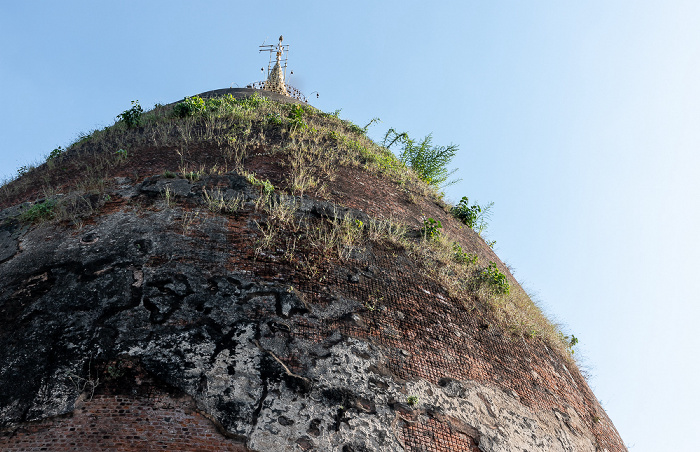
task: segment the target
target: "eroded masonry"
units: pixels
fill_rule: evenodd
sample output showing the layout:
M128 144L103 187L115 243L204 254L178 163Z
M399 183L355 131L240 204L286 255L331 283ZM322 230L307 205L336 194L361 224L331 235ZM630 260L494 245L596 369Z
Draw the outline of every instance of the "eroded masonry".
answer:
M487 262L506 275L513 294L522 292L511 274L480 236L451 216L444 203L384 149L369 142L358 127L283 96L247 89L209 92L183 106L160 106L132 127L121 122L77 144L61 156L3 188L0 221L0 450L44 450L417 451L625 451L623 442L566 350L518 323L502 313L517 309L515 295L495 295L477 284ZM424 218L441 220L442 242L426 238ZM449 260L452 247L471 260L457 264Z

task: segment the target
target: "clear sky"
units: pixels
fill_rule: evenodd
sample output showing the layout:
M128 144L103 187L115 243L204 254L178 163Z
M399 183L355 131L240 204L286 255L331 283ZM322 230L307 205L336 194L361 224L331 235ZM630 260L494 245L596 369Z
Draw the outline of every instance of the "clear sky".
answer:
M0 0L0 179L14 176L21 165L41 162L54 147L68 145L81 133L108 125L137 98L145 108L213 89L240 86L260 79L268 56L258 53L258 45L275 42L281 33L290 47L290 82L309 96L312 104L327 112L342 108L341 116L363 125L376 116L383 120L370 131L378 139L390 126L418 138L432 132L435 144L458 144L461 150L454 162L462 181L446 191L453 203L463 195L483 203L495 201L488 237L495 241L498 255L514 268L516 277L539 299L548 314L581 340L576 349L594 391L632 451L695 451L700 440L700 388L698 271L700 216L700 82L700 3L696 0L472 1L362 1L344 2L124 1L120 2Z

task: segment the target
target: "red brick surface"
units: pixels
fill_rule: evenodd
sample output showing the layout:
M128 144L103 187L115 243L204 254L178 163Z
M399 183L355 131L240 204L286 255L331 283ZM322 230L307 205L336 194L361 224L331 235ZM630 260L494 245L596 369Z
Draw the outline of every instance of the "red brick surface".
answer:
M244 452L249 450L239 443L220 434L212 422L194 410L192 401L185 397L174 397L161 392L147 396L97 395L91 400L81 403L71 416L48 420L25 426L12 434L0 435L0 451L12 452L27 451L77 451L82 452L105 451L165 451L212 452L217 451Z
M584 429L593 433L598 447L612 452L626 450L621 439L576 366L548 348L542 339L516 335L503 328L483 303L466 293L462 299L453 299L406 257L404 250L371 244L364 258L349 262L339 262L336 256L325 256L318 250L299 243L290 264L282 248L256 256L254 250L256 231L249 226L256 214L242 212L228 220L229 233L225 245L208 242L206 236L192 232L188 235L204 247L229 254L227 269L237 274L244 271L253 279L293 287L307 303L323 306L340 297L356 300L366 307L358 312L359 321L350 321L346 318L321 319L313 316L293 316L289 321L288 338L321 342L339 330L343 335L369 341L384 348L386 371L403 380L423 379L437 385L445 378L474 381L499 388L516 397L527 407L551 413L555 409L563 413L572 408L582 420ZM243 451L244 446L221 435L207 419L192 410L191 402L162 395L148 398L100 395L77 409L72 417L35 424L10 436L0 437L0 450L16 451L23 450L87 451L92 450L220 450ZM475 439L437 419L428 417L417 422L401 424L400 436L408 451L474 451L477 446ZM272 296L268 305L258 299L254 321L276 317L275 300ZM278 357L295 373L306 374L297 351L290 347L290 354ZM177 261L207 269L207 264L193 257L179 257ZM173 256L153 256L148 264L154 267L173 260ZM212 274L222 272L220 266L209 263ZM357 276L355 280L348 279L349 273Z
M296 318L289 335L319 342L339 329L344 335L364 339L386 347L387 366L391 373L405 380L423 379L438 385L443 378L474 381L497 387L516 396L525 406L550 413L555 409L565 413L568 406L575 410L595 437L598 447L613 451L626 451L625 447L615 428L576 366L548 348L544 341L513 334L502 328L490 312L468 298L453 300L435 283L420 275L416 268L409 267L396 251L375 248L362 263L362 268L374 268L370 276L360 276L357 283L348 282L347 269L335 262L320 260L315 262L320 273L315 279L311 279L285 265L280 257L269 255L253 262L242 253L231 256L232 268L245 269L260 279L294 285L309 303L323 305L338 295L367 303L368 308L360 313L363 322L355 323L343 319L323 321L301 318ZM408 427L403 432L406 449L415 451L470 450L474 447L472 439L460 434L444 435L439 421ZM305 370L298 366L298 358L293 355L281 357L292 371L303 374ZM244 234L232 234L231 241L238 249L246 249ZM274 307L271 303L270 312L259 312L261 317L274 315Z
M278 243L280 251L255 255L253 248L259 232L250 223L262 219L249 212L241 212L230 218L227 244L220 251L231 255L228 270L235 272L247 271L253 279L293 286L309 303L323 305L338 296L359 301L368 308L358 313L362 322L297 316L289 321L289 338L319 342L340 330L344 335L370 341L386 349L386 371L403 380L423 379L438 385L446 377L492 385L518 397L523 404L535 410L567 412L568 406L579 414L587 430L593 431L599 447L613 452L626 450L617 432L577 368L549 349L542 340L514 335L500 327L489 310L467 293L459 299L451 299L398 249L371 249L366 258L341 263L299 242L290 263L285 260L285 242ZM133 450L244 451L244 446L219 434L213 423L194 410L191 399L156 392L148 396L99 395L77 407L70 416L27 425L12 434L0 434L0 451L48 450L57 451ZM430 198L358 168L338 166L332 180L320 173L319 194L327 181L333 189L320 197L380 217L391 216L419 228L423 217L441 219L445 231L460 241L465 251L477 253L482 263L499 260L492 250L448 214ZM103 165L99 152L85 152L80 159L64 160L60 166L45 165L30 174L11 183L9 194L0 198L0 208L43 196L46 185L66 194L84 181L85 170ZM399 431L408 451L476 451L475 439L439 419L429 418L404 424ZM245 169L283 189L291 187L290 157L275 152L287 145L273 131L258 149L249 149ZM119 162L103 177L149 175L175 169L184 158L179 147L146 147L130 149L129 159ZM222 163L219 145L196 141L186 145L189 168L211 168ZM279 356L292 371L305 375L297 352L292 349L288 356ZM112 200L102 207L102 216L123 208L126 201L113 193ZM217 246L195 228L187 234L204 248L213 250ZM221 273L221 265L191 259L190 264ZM155 267L176 259L171 255L153 256L149 264ZM272 301L268 312L262 307L255 320L274 317L276 310ZM349 274L362 273L354 283L348 279ZM182 234L182 225L173 223L172 230ZM289 231L279 240L295 238L295 233ZM264 125L250 136L265 135ZM311 124L321 125L325 119L316 118ZM222 188L229 183L221 177Z
M435 452L479 452L480 450L474 439L463 433L454 431L446 424L435 419L429 419L424 422L405 425L402 431L402 439L408 451Z

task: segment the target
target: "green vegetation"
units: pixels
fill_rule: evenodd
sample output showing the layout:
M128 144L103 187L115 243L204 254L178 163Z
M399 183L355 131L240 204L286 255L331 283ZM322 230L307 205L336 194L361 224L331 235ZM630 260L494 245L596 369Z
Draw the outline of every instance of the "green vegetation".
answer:
M48 199L35 204L20 214L20 220L29 223L33 223L50 219L54 216L54 209L56 206L56 201Z
M273 184L268 180L263 181L257 178L254 174L249 172L245 172L244 175L248 181L254 186L261 188L262 192L265 196L269 196L274 192L275 188Z
M190 97L172 106L158 106L145 113L135 100L130 109L117 116L117 125L83 135L67 149L56 148L47 156L47 165L21 167L17 179L0 188L0 201L10 205L21 195L41 186L49 194L63 193L75 201L63 211L64 199L36 204L22 214L26 222L71 220L77 226L83 212L93 212L100 203L88 203L86 194L103 193L116 174L127 174L137 181L145 174L131 176L130 162L139 162L145 150L156 148L170 150L173 162L158 162L152 169L166 178L183 177L206 185L208 175L235 172L244 176L261 193L257 200L227 197L215 187L203 189L200 204L193 209L177 209L177 204L186 201L175 197L167 185L164 190L165 206L173 209L185 235L212 214L242 215L244 211L254 209L257 229L256 256L280 254L279 259L301 265L295 250L302 246L299 237L322 255L344 260L357 259L375 243L411 257L417 275L436 281L455 300L461 300L468 306L487 306L503 326L525 338L543 338L571 356L575 338L561 335L519 286L509 284L505 269L501 271L493 261L484 267L476 253L468 253L448 232L449 216L425 209L427 198L433 207L436 202L464 224L481 234L486 228L492 203L482 206L463 197L456 206L446 206L439 192L440 188L455 182L449 180L455 171L447 169L458 149L456 145L434 147L431 134L417 141L390 128L379 145L367 137L367 129L379 119L373 119L364 128L338 118L340 112L324 113L308 106L277 103L257 94L240 100L229 95L216 98ZM298 212L300 196L328 199L340 167L365 171L393 184L398 194L404 194L430 217L417 221L416 217L359 219L337 213L319 220L306 218ZM281 166L284 177L277 186L253 173L251 169L269 163ZM81 174L83 179L67 188L54 181L71 180L74 174ZM378 300L368 300L369 306L376 309ZM398 157L391 151L395 147L399 149ZM489 255L479 251L483 260Z
M22 166L18 168L17 173L17 178L22 177L30 172L32 168L31 166Z
M197 96L187 97L181 102L175 105L173 111L173 115L179 118L183 118L194 115L203 113L206 109L206 103L201 97Z
M131 101L132 106L130 109L126 110L117 116L118 120L123 121L127 128L128 129L139 127L141 123L141 118L143 110L137 99L136 101Z
M461 247L457 242L453 242L454 258L457 263L467 264L472 265L476 265L478 261L478 257L476 254L464 252Z
M442 187L452 185L460 180L454 180L447 182L448 178L458 170L448 171L447 167L457 153L458 146L452 144L448 146L431 146L432 134L427 135L419 143L410 138L406 132L398 133L392 128L386 132L382 145L389 149L397 143L403 146L399 156L400 161L409 167L425 182L436 187Z
M225 115L234 112L239 109L250 112L255 110L263 106L268 106L272 103L265 97L259 96L257 93L249 97L242 99L236 99L230 94L220 97L203 99L198 96L187 97L182 101L176 104L172 110L172 117L179 118L198 117L207 116L212 117Z
M573 356L575 352L573 347L578 344L579 340L573 334L569 335L564 335L564 334L560 332L560 338L561 340L566 346L567 351Z
M405 180L404 175L406 171L406 167L392 152L385 148L376 146L369 143L363 144L359 139L350 138L343 134L334 130L329 130L327 137L342 149L346 149L355 154L359 162L365 165L371 166L385 174L393 175L401 180Z
M476 203L469 207L469 200L465 195L456 206L451 209L452 214L470 228L474 230L481 235L485 231L488 226L488 221L490 217L490 212L493 206L493 202L482 207Z
M423 220L423 227L421 230L424 239L431 240L437 240L441 237L441 233L442 225L441 221L432 218L428 218Z
M243 204L243 199L240 195L233 198L226 198L220 190L214 190L213 192L209 192L203 187L203 198L209 210L214 213L223 213L232 214L238 212L241 208Z
M363 127L360 127L350 121L344 121L347 125L350 131L350 132L361 135L366 136L369 128L373 124L381 122L379 118L376 117L372 119L371 118L370 122ZM338 114L334 114L335 117L338 117ZM339 110L336 112L339 114Z
M193 171L184 171L182 175L186 179L192 182L198 181L202 177L202 173L203 172L191 170Z
M128 151L120 148L116 152L115 150L115 155L116 155L119 161L126 160L128 157Z
M419 400L418 396L412 395L407 397L407 404L411 406L416 406Z
M299 105L293 105L288 114L290 130L294 132L297 131L306 129L308 126L304 119L304 109Z
M278 126L283 124L283 121L279 114L271 113L270 113L264 118L266 118L266 122L274 126Z
M511 291L509 285L506 275L499 270L494 262L490 262L489 265L481 270L477 279L478 281L486 284L497 294L507 294Z
M65 150L60 146L57 148L53 149L49 155L47 157L47 162L52 161L54 161L61 157L63 153Z

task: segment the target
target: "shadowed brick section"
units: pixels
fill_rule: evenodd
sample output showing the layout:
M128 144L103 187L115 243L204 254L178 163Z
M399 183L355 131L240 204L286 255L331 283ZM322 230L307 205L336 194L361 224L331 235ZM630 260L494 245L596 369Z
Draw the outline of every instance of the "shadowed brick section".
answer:
M89 452L104 450L127 451L244 452L248 450L242 444L219 433L212 422L193 409L193 403L185 397L174 398L164 393L155 393L150 396L106 395L97 395L90 401L83 402L70 416L47 420L27 425L17 432L0 437L0 450L8 452L40 451L44 450L56 452L70 451Z

